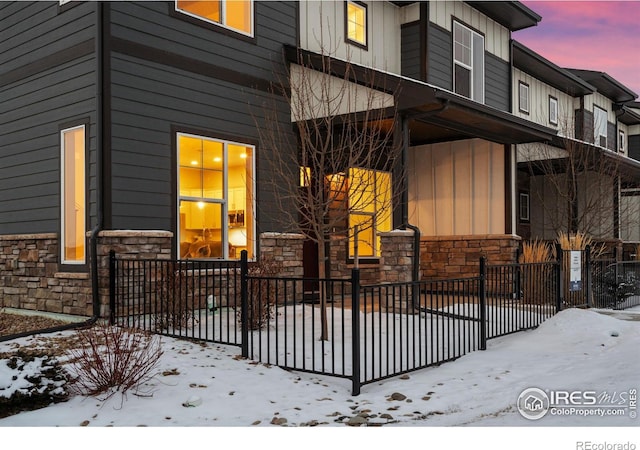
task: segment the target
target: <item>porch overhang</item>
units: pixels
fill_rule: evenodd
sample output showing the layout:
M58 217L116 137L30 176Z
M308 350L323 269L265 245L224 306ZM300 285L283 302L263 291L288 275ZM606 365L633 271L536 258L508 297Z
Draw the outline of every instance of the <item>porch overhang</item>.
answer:
M511 114L471 100L451 92L422 83L403 79L398 101L398 112L409 121L411 146L446 141L477 138L503 144L518 144L532 142L550 142L556 134L555 130L534 123Z
M347 72L351 81L386 93L393 94L396 102L395 109L399 115L408 120L410 133L410 146L456 140L477 138L503 144L514 144L551 141L557 133L554 129L537 124L509 113L468 99L452 92L421 81L355 64L291 46L284 45L285 57L289 62L317 70L326 71L337 77L344 77Z

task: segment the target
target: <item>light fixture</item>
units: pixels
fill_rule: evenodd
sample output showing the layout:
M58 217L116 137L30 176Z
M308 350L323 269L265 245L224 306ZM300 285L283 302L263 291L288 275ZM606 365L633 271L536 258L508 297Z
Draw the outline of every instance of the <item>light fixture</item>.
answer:
M241 159L245 159L247 158L247 154L245 153L241 153L240 156Z
M246 228L230 228L229 231L229 242L235 247L245 247L247 244Z
M223 160L219 157L214 157L213 161L216 162L220 162Z
M204 209L205 204L203 203L205 202L199 201L198 200L197 205L199 209Z
M191 165L197 166L198 165L198 161L194 160L192 160L191 163Z

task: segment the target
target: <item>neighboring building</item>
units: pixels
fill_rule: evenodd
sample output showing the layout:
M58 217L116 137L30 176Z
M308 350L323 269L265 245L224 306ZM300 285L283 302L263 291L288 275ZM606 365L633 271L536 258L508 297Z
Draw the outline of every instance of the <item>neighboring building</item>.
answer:
M421 276L438 277L475 272L481 254L493 262L513 262L522 236L530 236L518 221L524 210L520 201L517 148L534 143L558 143L558 117L577 109L582 132L615 151L614 136L624 136L624 158L640 155L638 108L634 95L609 77L560 69L512 40L512 32L536 25L542 18L519 2L304 1L292 2L224 1L153 2L0 2L0 96L0 305L77 314L107 314L105 277L107 252L112 249L131 257L238 259L241 249L258 258L262 233L288 231L278 191L270 188L279 175L269 170L270 162L292 146L265 146L261 133L272 129L263 105L270 105L278 127L291 131L297 108L274 90L284 79L293 83L303 77L339 83L346 80L348 93L372 93L402 148L405 182L391 189L394 172L355 166L333 176L375 176L374 196L395 188L391 215L383 217L377 210L354 210L353 191L344 191L350 224L370 223L372 227L359 238L370 273L381 265L382 248L377 233L408 225L419 228ZM330 275L341 276L353 265L354 241L348 237L332 246ZM595 114L605 114L608 123L594 134L588 130ZM555 117L535 112L539 100L555 106ZM344 107L359 113L369 109L356 101ZM305 264L305 275L314 276L318 268ZM322 61L332 61L331 73L323 72ZM287 130L282 138L290 145L295 134ZM323 115L317 111L299 120L313 120ZM307 257L313 259L314 246L305 245ZM365 83L364 75L375 75L375 82ZM295 214L295 208L284 203L286 212ZM636 186L620 185L631 194ZM352 64L353 72L346 71L344 61Z
M592 71L561 68L514 40L514 114L556 129L559 135L551 142L518 145L518 182L519 196L517 233L524 238L556 239L558 232L585 232L599 240L609 241L615 246L624 242L639 241L640 220L638 197L638 181L640 177L640 162L634 158L630 142L636 142L640 117L631 106L637 95L605 73Z

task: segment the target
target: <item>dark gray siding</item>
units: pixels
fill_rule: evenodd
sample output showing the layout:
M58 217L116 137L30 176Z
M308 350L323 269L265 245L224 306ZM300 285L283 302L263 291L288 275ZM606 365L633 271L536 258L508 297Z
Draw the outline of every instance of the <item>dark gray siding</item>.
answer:
M90 136L89 145L90 153L95 149L95 59L92 50L96 4L87 3L59 12L57 2L14 2L0 4L0 99L0 217L0 234L49 233L60 231L60 142L59 131L62 124L88 119ZM83 53L57 58L60 52L86 42ZM89 154L90 172L94 172L93 155ZM95 195L91 190L90 199Z
M449 90L453 90L452 71L453 58L452 51L452 40L451 33L429 22L427 44L428 68L427 81L436 86Z
M640 161L640 135L631 135L628 139L628 156L636 160Z
M510 111L510 68L509 63L485 51L485 104L504 111Z
M112 148L111 155L111 227L116 228L175 230L175 161L172 130L200 130L204 133L256 145L258 231L277 231L272 215L266 213L275 210L271 195L262 188L261 181L272 176L262 172L264 159L270 157L270 150L260 148L255 119L261 123L262 104L272 104L272 98L264 88L267 81L276 81L283 72L282 52L283 44L296 45L296 8L294 3L256 2L255 40L251 42L221 33L173 17L168 13L173 3L144 2L140 3L112 2L112 36L121 42L132 42L154 51L161 50L167 54L166 59L147 58L144 51L128 55L125 48L112 54L111 63ZM278 107L283 121L290 121L286 104L280 100ZM191 61L193 65L181 66L179 57ZM254 80L262 84L256 89L252 88ZM216 72L215 66L227 72Z
M593 122L594 124L593 112L582 109L576 109L575 112L575 138L581 140L588 142L593 143L594 139L593 134L594 136Z
M409 24L403 25L401 31L401 72L403 76L420 79L421 75L420 63L421 59L420 50L420 22L415 22Z
M607 148L612 151L617 152L618 142L618 138L617 129L614 123L608 122L607 125Z

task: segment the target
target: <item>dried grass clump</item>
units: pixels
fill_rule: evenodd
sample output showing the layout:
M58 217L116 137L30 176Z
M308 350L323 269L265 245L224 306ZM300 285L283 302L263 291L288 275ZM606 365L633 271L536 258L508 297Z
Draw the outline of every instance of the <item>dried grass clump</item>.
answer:
M525 241L522 245L522 253L519 259L519 263L538 263L549 262L554 259L554 253L551 245L547 242L536 239L533 241Z
M96 325L90 328L77 330L83 346L69 349L68 354L70 363L69 370L72 375L72 388L78 393L91 396L106 394L106 398L110 397L117 392L124 393L132 389L138 390L141 384L152 378L155 374L153 373L163 353L159 337L137 329L104 325Z
M590 246L591 259L598 259L607 252L606 245L603 243L597 244L592 237L587 234L582 232L572 233L561 232L560 231L556 240L563 250L585 250L587 246Z

